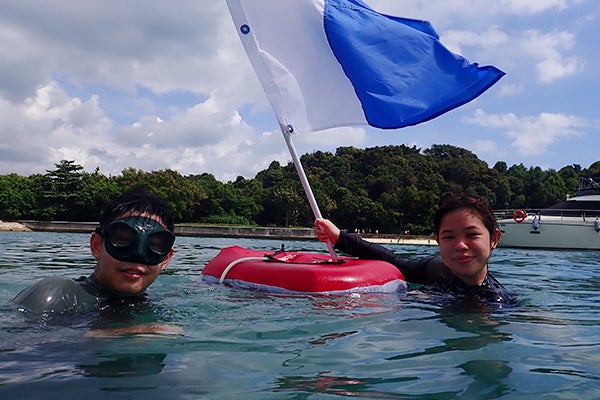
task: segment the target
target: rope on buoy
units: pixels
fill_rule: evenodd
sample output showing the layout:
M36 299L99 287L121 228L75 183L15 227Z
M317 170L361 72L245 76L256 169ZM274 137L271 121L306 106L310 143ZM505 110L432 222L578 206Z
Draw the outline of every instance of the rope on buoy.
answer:
M247 261L266 261L270 260L266 257L242 257L230 263L223 271L219 280L219 284L223 284L223 283L228 272L236 265L242 262Z

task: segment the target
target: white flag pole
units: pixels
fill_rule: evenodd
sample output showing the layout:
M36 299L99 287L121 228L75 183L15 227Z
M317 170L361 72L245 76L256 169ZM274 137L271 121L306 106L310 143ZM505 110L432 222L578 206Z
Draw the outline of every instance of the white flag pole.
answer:
M293 127L290 125L285 126L281 125L281 130L296 169L315 218L322 218L320 211L313 193L299 158L290 135L293 133ZM326 243L329 253L334 261L338 259L337 255L333 247L333 245L329 239Z

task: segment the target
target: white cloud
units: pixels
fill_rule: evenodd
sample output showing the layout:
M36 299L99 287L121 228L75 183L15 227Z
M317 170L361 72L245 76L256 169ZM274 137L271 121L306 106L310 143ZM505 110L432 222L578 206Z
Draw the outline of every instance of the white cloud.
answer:
M171 168L185 174L209 172L225 181L241 176L252 177L274 160L286 163L290 157L267 100L251 68L223 2L178 1L176 5L158 0L145 0L142 8L129 2L63 0L51 5L35 0L0 4L0 174L15 172L26 175L51 169L60 159L72 159L90 171L99 166L103 173L117 174L129 166L148 171ZM493 152L498 142L485 140L486 129L505 131L508 139L539 150L580 132L578 98L575 85L597 92L597 60L584 43L597 28L589 2L565 0L476 2L468 0L368 0L376 8L394 15L431 20L447 46L476 63L496 65L508 73L497 86L474 102L426 124L405 130L396 138L388 141L427 143L453 136L455 143L470 142L483 152ZM293 137L299 153L334 150L340 146L366 147L389 140L380 132L369 136L370 128L341 128ZM477 114L468 121L481 126L480 139L465 138L460 116L474 107L501 108L504 114ZM575 23L569 19L556 30L551 21L559 12L577 16ZM559 83L565 86L564 96L549 96L550 88ZM529 144L528 132L538 132L539 139ZM533 85L532 74L545 85ZM535 117L516 117L520 113L529 113ZM534 101L535 96L543 96L544 103ZM443 126L457 121L457 126ZM541 108L531 111L532 104Z
M573 75L580 71L584 68L585 63L582 58L575 56L566 56L561 51L573 48L575 41L575 34L565 31L554 31L545 34L535 30L527 30L524 35L521 44L525 54L533 58L537 61L536 69L538 74L538 80L542 83L549 83L564 77Z
M505 134L513 140L511 144L520 155L527 156L538 155L546 151L548 147L555 143L569 138L575 136L580 136L583 134L580 129L587 125L586 121L576 116L559 113L541 113L537 116L530 116L518 117L512 113L497 115L488 114L478 108L472 117L465 118L465 122L481 126L504 130Z
M294 137L294 140L302 147L307 149L307 151L313 151L335 148L342 146L351 146L360 147L365 145L367 141L367 136L364 128L348 127L341 127L318 132L300 134Z
M45 167L33 172L41 172L50 167L49 163L59 162L64 156L73 154L82 155L92 145L96 145L105 141L107 132L112 128L111 122L104 114L98 104L98 97L93 97L87 101L69 97L64 91L53 82L45 86L39 87L34 96L25 100L22 104L16 104L3 100L0 109L0 139L1 147L9 150L14 156L9 155L3 156L0 162L0 168L14 172L23 172L18 168L14 169L12 165L26 164L25 160L41 163Z
M500 89L500 93L499 93L501 97L508 97L516 95L523 92L524 88L522 84L513 83L509 83L507 84L503 84Z
M503 0L491 2L483 1L461 0L404 0L400 2L396 0L369 0L368 3L377 10L386 13L420 19L427 19L443 27L466 19L470 19L472 24L484 23L492 16L505 15L521 17L531 15L535 15L551 11L562 11L581 3L586 0ZM473 21L474 17L478 20Z
M535 14L552 9L563 10L573 4L580 2L580 0L529 0L525 1L521 0L502 0L497 3L505 12L519 15L526 14Z
M473 150L476 154L484 153L488 153L488 154L497 152L498 151L498 147L497 143L491 140L481 140L479 139L474 141Z
M483 32L464 31L454 30L450 30L444 33L442 37L440 38L444 45L452 51L459 54L464 54L463 46L478 47L485 49L504 47L510 40L509 36L498 27L492 27Z

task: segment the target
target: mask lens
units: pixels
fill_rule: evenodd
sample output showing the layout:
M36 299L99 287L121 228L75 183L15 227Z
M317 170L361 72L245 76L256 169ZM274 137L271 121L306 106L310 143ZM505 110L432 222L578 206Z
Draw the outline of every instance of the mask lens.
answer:
M134 242L138 233L132 227L125 223L121 221L114 221L109 227L108 231L107 238L114 247L121 248L131 246Z
M173 245L175 238L173 234L166 230L148 235L148 241L150 250L155 253L162 256L167 255Z

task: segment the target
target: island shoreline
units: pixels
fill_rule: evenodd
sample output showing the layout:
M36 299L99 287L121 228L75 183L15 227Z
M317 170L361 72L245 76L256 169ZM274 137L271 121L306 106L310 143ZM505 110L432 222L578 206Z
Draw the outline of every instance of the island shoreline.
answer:
M255 239L300 240L316 240L313 229L309 228L256 227L238 226L213 226L190 224L176 224L175 231L176 236L207 237L248 238ZM12 222L0 221L0 231L35 231L50 232L91 233L99 225L95 222L43 221L18 221ZM381 244L431 245L437 244L433 237L411 235L367 234L358 234L364 239L370 242Z

